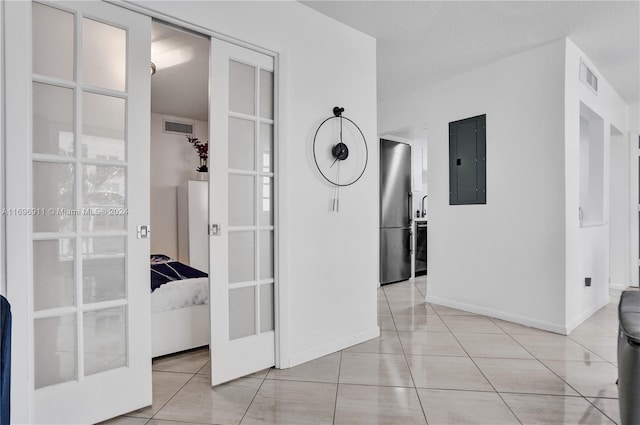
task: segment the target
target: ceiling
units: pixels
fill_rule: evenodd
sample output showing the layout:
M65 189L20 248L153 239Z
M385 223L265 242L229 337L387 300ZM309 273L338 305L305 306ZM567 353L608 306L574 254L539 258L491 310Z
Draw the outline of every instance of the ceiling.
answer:
M378 100L385 100L419 87L431 84L474 69L517 53L568 36L580 47L619 94L630 103L638 103L640 88L640 1L302 1L305 5L372 36L377 39ZM208 81L209 39L155 21L152 26L152 61L157 65L157 72L152 78L152 112L208 121Z
M156 113L200 120L208 122L209 39L171 26L154 21L152 25L152 46L151 59L157 69L156 74L151 77L151 111Z
M583 50L606 79L628 103L638 102L640 89L639 79L640 71L640 2L636 1L302 1L305 5L376 38L377 52L378 100L385 100L413 89L440 81L563 37L568 36Z

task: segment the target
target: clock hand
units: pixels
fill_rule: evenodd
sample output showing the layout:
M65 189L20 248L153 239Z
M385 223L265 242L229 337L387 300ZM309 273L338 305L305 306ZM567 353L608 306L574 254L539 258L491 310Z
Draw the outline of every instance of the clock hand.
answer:
M330 168L334 167L333 166L336 162L336 160L337 162L339 158L337 156L331 165Z

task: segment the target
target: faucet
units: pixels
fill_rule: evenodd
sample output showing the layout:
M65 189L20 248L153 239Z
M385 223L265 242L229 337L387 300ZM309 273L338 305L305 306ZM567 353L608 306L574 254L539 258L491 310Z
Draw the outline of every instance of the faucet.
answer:
M425 195L422 199L421 203L422 215L423 219L426 215L426 211L424 205L424 201L426 197L427 199L427 195Z

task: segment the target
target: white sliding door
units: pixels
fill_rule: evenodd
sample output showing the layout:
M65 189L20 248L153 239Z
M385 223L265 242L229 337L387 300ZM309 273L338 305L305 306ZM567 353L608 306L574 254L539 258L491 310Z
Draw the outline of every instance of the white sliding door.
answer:
M8 262L7 267L8 294L15 308L16 353L29 353L27 359L14 357L16 376L13 397L28 405L14 405L13 420L40 423L93 423L151 404L149 240L137 237L137 226L149 224L150 18L105 2L63 2L5 2L6 22L10 22L6 40L7 104L16 106L7 112L7 179L13 187L7 191Z
M273 366L275 362L275 346L274 289L275 285L274 250L275 223L274 216L274 61L272 57L213 38L211 45L210 144L211 159L210 180L210 222L213 226L210 247L211 311L211 347L212 385L219 384Z

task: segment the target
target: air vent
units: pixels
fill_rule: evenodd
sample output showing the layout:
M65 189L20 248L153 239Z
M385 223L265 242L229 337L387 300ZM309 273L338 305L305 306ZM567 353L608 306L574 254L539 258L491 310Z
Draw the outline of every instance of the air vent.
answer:
M193 134L194 127L194 123L184 123L172 121L165 120L163 121L164 127L164 132L169 133L186 134L190 135Z
M598 79L591 69L589 69L583 61L581 61L580 68L579 78L597 94L598 88Z

